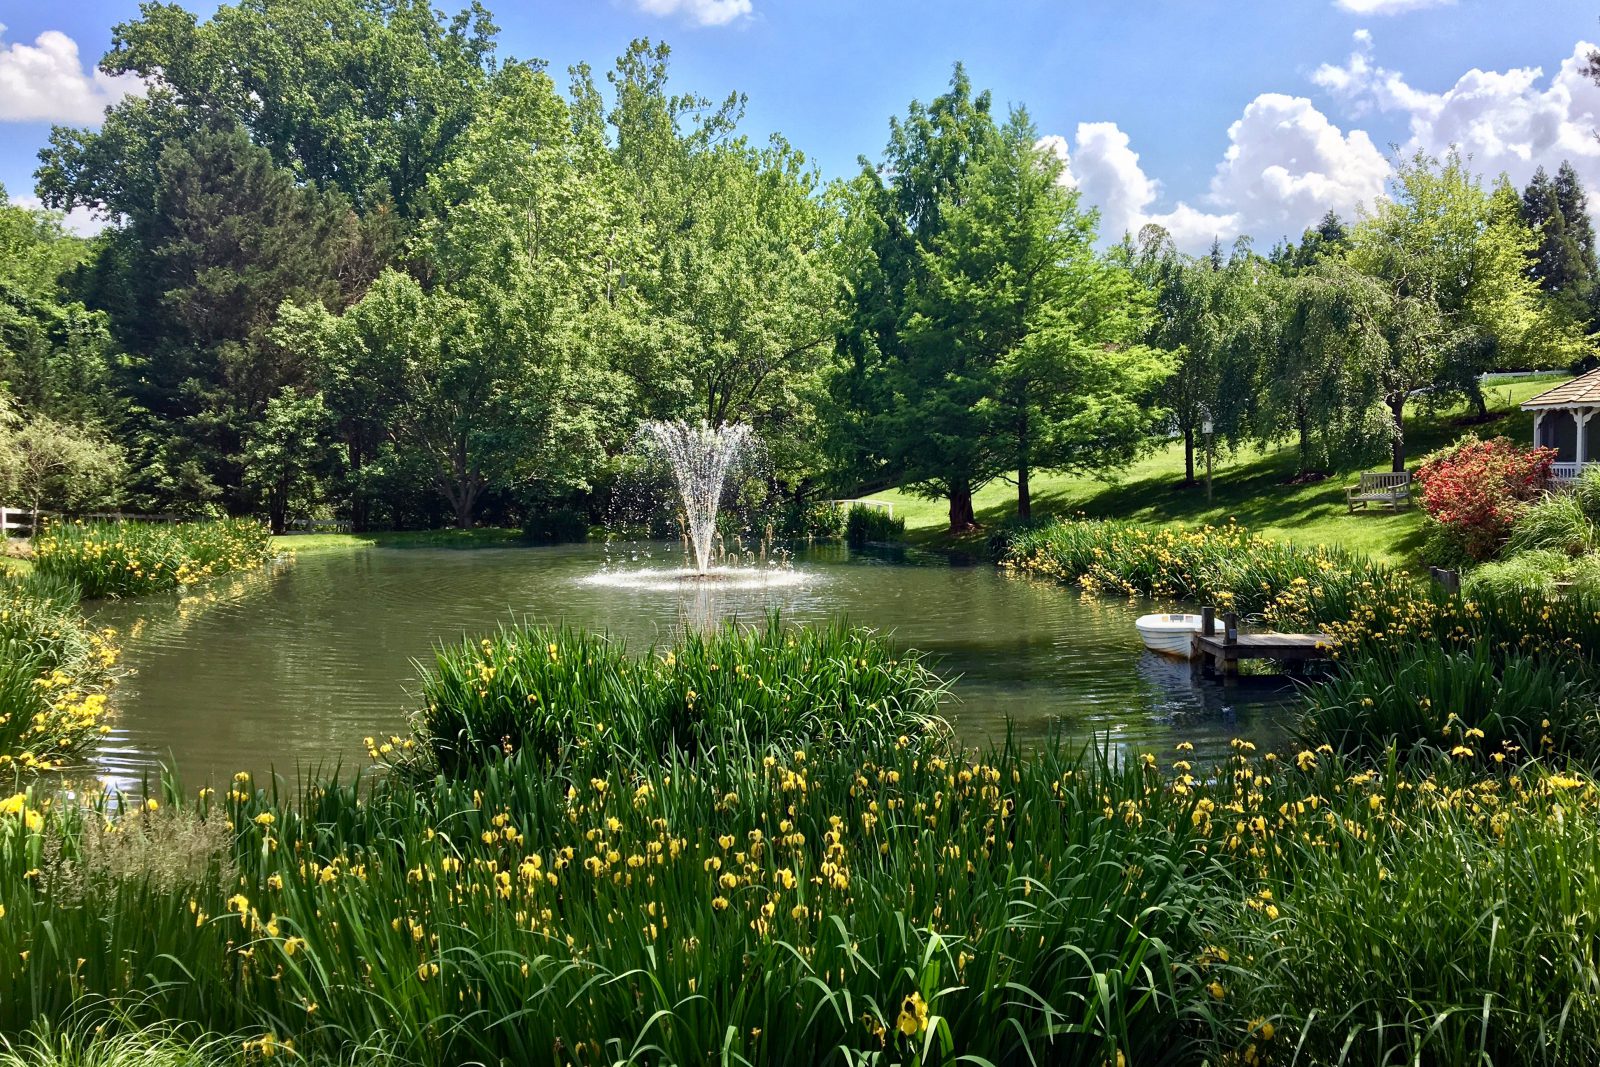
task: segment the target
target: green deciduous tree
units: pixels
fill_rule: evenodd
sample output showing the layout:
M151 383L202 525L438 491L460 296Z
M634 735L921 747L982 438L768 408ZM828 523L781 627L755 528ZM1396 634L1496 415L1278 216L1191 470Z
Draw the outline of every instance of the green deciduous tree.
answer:
M1419 153L1398 165L1392 194L1366 213L1352 232L1348 263L1383 284L1386 294L1383 327L1388 353L1380 372L1383 394L1393 422L1393 466L1396 471L1405 467L1405 413L1413 392L1427 388L1432 402L1462 394L1482 402L1476 376L1499 360L1536 350L1570 359L1581 345L1576 335L1552 319L1525 264L1534 239L1520 220L1517 199L1506 184L1491 195L1454 151L1441 160Z
M0 396L0 499L25 505L30 510L48 509L72 511L116 503L127 468L121 448L97 431L63 423L42 414L19 415L5 398Z

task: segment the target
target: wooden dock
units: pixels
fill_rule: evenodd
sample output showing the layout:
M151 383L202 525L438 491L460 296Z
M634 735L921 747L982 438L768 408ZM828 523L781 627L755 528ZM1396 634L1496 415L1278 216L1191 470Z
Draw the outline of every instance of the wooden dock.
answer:
M1271 661L1285 665L1291 673L1300 674L1306 663L1332 658L1332 637L1323 633L1299 634L1264 633L1244 634L1239 632L1236 613L1226 613L1219 622L1213 608L1202 609L1202 630L1193 636L1192 659L1196 671L1208 671L1221 676L1225 682L1238 677L1240 661L1248 659Z

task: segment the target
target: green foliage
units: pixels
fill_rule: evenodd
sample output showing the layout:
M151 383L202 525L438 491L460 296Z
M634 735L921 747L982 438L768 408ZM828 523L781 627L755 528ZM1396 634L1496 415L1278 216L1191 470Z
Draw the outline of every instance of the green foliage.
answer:
M0 574L0 666L0 774L51 769L83 749L101 735L101 720L117 654L108 634L92 629L78 609L78 591L72 583L36 572L20 579Z
M848 544L859 547L872 542L895 542L904 540L905 524L903 517L896 517L884 509L854 502L850 507L845 519L844 535Z
M4 396L0 394L0 499L27 506L31 510L81 510L113 503L120 494L128 472L123 450L98 431L66 424L42 414L20 415L12 410Z
M1511 596L1529 592L1547 596L1554 594L1556 583L1571 566L1572 560L1564 551L1547 548L1531 548L1512 555L1504 559L1479 565L1463 576L1463 588L1470 594L1477 594L1487 589L1503 596Z
M634 657L610 638L571 630L526 627L442 649L423 684L418 730L439 765L451 773L510 753L576 774L596 766L657 760L678 754L702 761L805 748L821 752L891 742L898 736L944 738L935 713L944 688L916 654L897 655L873 633L839 624L825 629L783 627L772 617L764 627L745 630L731 624L707 636L693 635L664 653Z
M1464 646L1425 642L1370 650L1342 664L1337 678L1312 688L1299 729L1309 746L1329 744L1342 753L1379 757L1392 746L1405 755L1421 750L1449 750L1461 744L1473 759L1478 749L1464 742L1481 739L1483 749L1517 763L1529 753L1593 760L1600 758L1600 722L1595 713L1598 694L1588 679L1558 660L1504 654L1482 640Z
M238 1057L238 1043L197 1034L181 1027L159 1024L122 1031L84 1027L54 1031L47 1023L36 1032L20 1035L11 1042L0 1043L0 1067L217 1067L234 1062Z
M1600 268L1596 261L1595 238L1584 189L1571 163L1564 160L1553 180L1541 165L1535 172L1521 198L1521 219L1534 235L1536 243L1529 253L1531 273L1551 301L1555 312L1571 322L1587 326L1595 317Z
M269 529L258 522L241 518L197 523L157 524L134 522L64 522L50 525L34 539L34 572L42 580L71 581L86 599L145 595L195 584L238 571L261 567L272 557Z
M1585 511L1583 502L1575 493L1552 493L1521 511L1514 520L1506 548L1509 552L1516 553L1532 549L1550 549L1574 557L1593 551L1597 546L1597 531Z
M1353 618L1377 596L1406 593L1413 585L1404 574L1365 557L1324 546L1303 547L1257 537L1239 526L1153 529L1129 522L1067 520L1014 532L1004 550L1001 565L1077 584L1089 592L1180 600L1245 613L1260 613L1273 623L1317 626Z
M1347 263L1381 285L1385 293L1379 321L1385 344L1378 379L1393 420L1395 470L1404 469L1404 412L1412 391L1429 386L1434 403L1453 393L1483 402L1476 375L1527 353L1531 361L1554 353L1576 355L1583 347L1578 332L1549 314L1525 260L1535 240L1520 218L1516 195L1507 187L1486 190L1453 150L1441 161L1420 152L1398 164L1392 198L1381 200L1353 229Z
M928 106L913 103L904 122L894 121L882 174L865 174L847 192L857 336L846 343L847 362L834 393L865 417L847 446L858 453L856 461L889 470L920 494L949 498L952 531L972 526L971 492L1006 471L1016 471L1022 514L1030 509L1029 476L1036 467L1086 469L1127 462L1165 413L1150 398L1170 370L1168 360L1138 343L1151 313L1131 273L1093 250L1095 219L1060 182L1063 161L1043 147L1024 109L1016 108L1003 126L995 125L987 94L976 96L959 66L948 91Z
M1277 1032L1272 1042L1255 1041L1258 1054L1276 1053L1289 1061L1332 1064L1469 1063L1560 1065L1590 1062L1600 1053L1587 919L1600 904L1600 824L1570 812L1589 803L1590 778L1557 773L1472 780L1443 771L1440 776L1392 782L1422 795L1380 789L1372 794L1381 814L1370 822L1372 836L1359 840L1322 822L1321 804L1306 809L1318 828L1288 836L1270 863L1284 873L1270 900L1248 898L1216 922L1211 934L1232 962L1220 974L1238 1018L1271 1021ZM1458 801L1439 795L1453 788L1463 791Z

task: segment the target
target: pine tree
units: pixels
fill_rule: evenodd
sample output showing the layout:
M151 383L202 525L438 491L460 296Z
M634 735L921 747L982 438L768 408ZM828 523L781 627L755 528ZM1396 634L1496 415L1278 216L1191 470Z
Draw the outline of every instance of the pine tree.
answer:
M1581 180L1569 163L1564 161L1553 180L1542 167L1538 169L1521 197L1521 217L1539 242L1530 255L1530 273L1549 297L1557 312L1572 322L1585 326L1595 319L1597 301L1600 297L1600 269L1596 263L1595 237Z

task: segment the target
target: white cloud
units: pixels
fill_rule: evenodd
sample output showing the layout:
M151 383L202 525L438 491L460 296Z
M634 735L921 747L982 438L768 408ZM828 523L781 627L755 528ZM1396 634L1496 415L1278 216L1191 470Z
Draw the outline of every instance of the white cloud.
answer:
M106 227L107 223L98 219L87 208L79 207L65 213L62 219L64 226L70 231L80 236L88 237L98 233ZM9 196L10 203L18 206L37 210L43 208L42 200L35 196Z
M1198 252L1220 237L1225 242L1247 234L1264 246L1299 234L1331 208L1346 216L1382 191L1389 165L1364 131L1344 134L1306 99L1278 94L1263 94L1252 101L1228 131L1230 143L1198 205L1182 201L1160 211L1161 183L1146 174L1128 135L1112 122L1080 123L1070 164L1074 183L1087 202L1101 209L1103 236L1113 240L1153 222L1166 228L1180 248Z
M701 25L712 26L724 25L752 13L752 0L636 0L637 5L644 11L651 14L667 16L681 13L692 21Z
M1345 11L1357 14L1389 15L1417 9L1453 4L1456 0L1336 0L1336 6Z
M1410 139L1402 148L1408 153L1419 149L1438 156L1454 145L1471 157L1474 169L1491 176L1505 172L1520 185L1541 165L1550 170L1569 159L1591 189L1600 190L1600 144L1595 135L1600 126L1600 88L1582 71L1594 46L1581 40L1548 80L1540 67L1515 68L1502 72L1471 69L1440 93L1414 87L1402 73L1383 68L1372 61L1370 40L1361 42L1344 67L1323 66L1312 78L1354 109L1373 109L1402 114L1408 119ZM1600 196L1591 203L1600 211Z
M31 46L20 42L8 44L3 41L4 25L0 23L0 121L43 121L76 124L96 123L101 119L104 108L131 94L141 95L144 84L134 75L108 76L98 70L84 70L76 42L66 34L51 29L40 33Z

